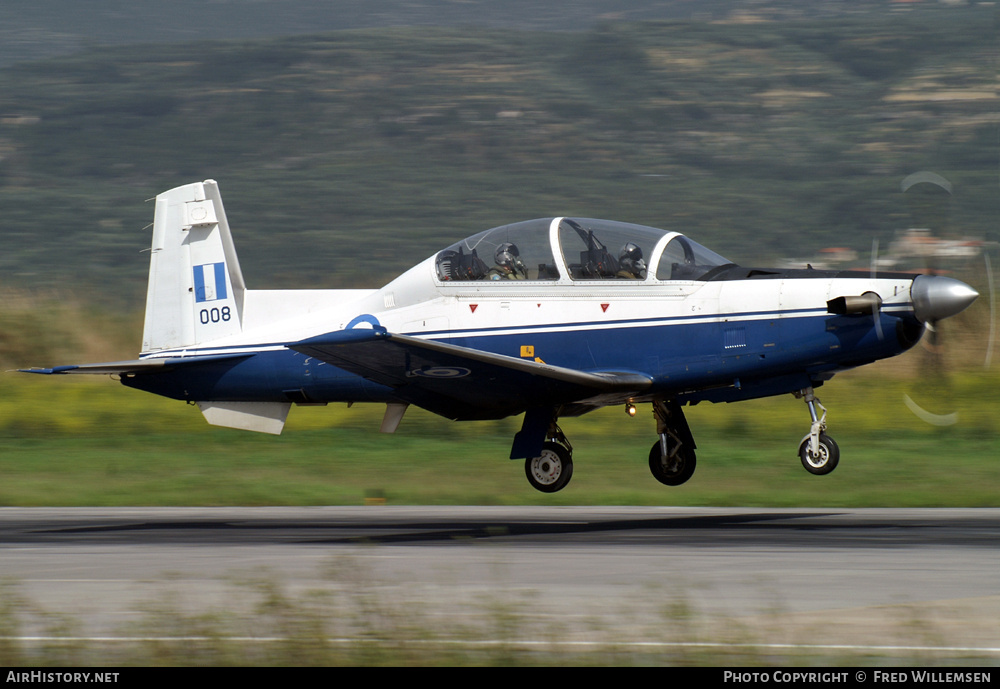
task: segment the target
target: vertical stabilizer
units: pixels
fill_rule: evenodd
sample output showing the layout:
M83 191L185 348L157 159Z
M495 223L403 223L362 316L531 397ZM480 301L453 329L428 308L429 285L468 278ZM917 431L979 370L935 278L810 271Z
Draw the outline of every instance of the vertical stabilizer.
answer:
M217 185L213 179L172 189L157 196L156 201L142 351L146 353L165 349L189 346L241 333L245 286Z

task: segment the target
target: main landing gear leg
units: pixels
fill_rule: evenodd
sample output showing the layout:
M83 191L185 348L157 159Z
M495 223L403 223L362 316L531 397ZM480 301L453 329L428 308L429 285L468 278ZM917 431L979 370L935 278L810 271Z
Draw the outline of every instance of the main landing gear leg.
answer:
M665 485L674 486L680 485L690 479L696 467L695 443L679 403L672 400L654 400L653 405L653 412L657 422L657 431L660 437L650 450L649 465L651 472L656 479Z
M806 402L812 422L810 432L802 440L799 447L799 455L804 468L811 473L817 475L824 475L833 471L839 462L839 448L835 441L825 433L827 410L814 395L814 389L810 387L795 393L796 397L802 398ZM821 411L822 415L818 414L817 409Z

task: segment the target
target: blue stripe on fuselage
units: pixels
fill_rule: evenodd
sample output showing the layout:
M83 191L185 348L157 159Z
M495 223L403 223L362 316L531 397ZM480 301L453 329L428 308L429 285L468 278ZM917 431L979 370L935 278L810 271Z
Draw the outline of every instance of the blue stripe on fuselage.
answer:
M522 328L490 329L432 339L518 358L522 346L532 346L533 356L554 365L586 371L628 370L645 372L654 377L653 394L674 394L680 391L731 385L738 378L743 386L742 398L775 394L773 381L783 376L816 375L898 354L906 348L894 334L898 318L882 313L880 339L871 317L818 315L809 317L712 321L652 325L643 320L641 327L606 327L587 330L529 330L515 335L508 331ZM172 398L189 400L292 401L303 396L310 401L392 401L392 389L372 382L306 355L283 348L259 352L245 359L185 366L160 373L123 378L123 384ZM739 328L739 336L726 339L726 328ZM239 348L205 348L198 353ZM754 380L759 385L760 395L753 393ZM727 341L738 345L725 347Z
M555 333L564 336L571 336L585 330L592 332L603 330L619 332L659 325L677 326L717 321L729 324L783 318L802 319L807 313L812 317L830 317L824 309L804 309L774 310L763 311L628 319L497 326L491 327L411 332L404 332L400 334L455 343L465 340L473 347L479 347L479 337L507 334L521 336L537 332ZM245 352L252 353L269 349L283 349L287 342L270 342L247 345L207 346L158 351L154 354L140 355L140 359L196 356L211 353ZM912 313L912 303L885 305L882 309L883 314L905 316ZM359 316L347 326L365 320ZM482 346L489 351L497 351L489 346Z

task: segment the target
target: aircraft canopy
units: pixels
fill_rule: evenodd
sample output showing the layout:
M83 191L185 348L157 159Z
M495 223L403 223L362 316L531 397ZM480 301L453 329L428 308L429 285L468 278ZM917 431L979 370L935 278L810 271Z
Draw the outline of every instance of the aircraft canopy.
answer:
M730 261L680 234L651 227L613 221L564 217L532 220L498 227L474 235L452 245L438 254L435 261L437 279L442 282L505 280L550 281L632 280L639 281L704 280L716 267L733 265Z

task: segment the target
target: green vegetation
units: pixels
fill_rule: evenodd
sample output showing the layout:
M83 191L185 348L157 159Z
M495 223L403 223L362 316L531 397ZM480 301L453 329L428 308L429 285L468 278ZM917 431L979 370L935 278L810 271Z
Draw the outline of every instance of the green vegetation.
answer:
M457 423L411 408L396 435L378 434L381 405L293 407L284 435L277 437L209 427L195 407L133 390L102 376L44 377L0 372L0 506L229 505L355 505L377 495L391 504L542 504L808 506L1000 506L1000 474L996 462L996 439L1000 434L1000 367L985 368L990 301L985 294L970 309L944 324L941 335L948 356L937 358L919 347L897 358L840 375L817 392L830 411L830 431L842 448L842 466L825 478L806 474L794 453L809 424L805 405L789 396L724 405L701 404L686 411L698 443L699 466L693 480L677 489L659 485L649 474L646 458L655 435L647 405L630 421L618 407L560 421L575 446L576 471L570 487L556 495L542 495L527 487L521 463L506 460L520 417L491 422ZM120 360L135 357L142 318L11 291L0 305L0 370L59 363ZM936 414L958 413L959 423L944 428L926 424L905 408L904 394Z
M764 21L608 23L580 32L436 28L347 31L290 38L106 47L0 69L0 202L5 250L0 256L0 363L7 367L132 358L137 351L151 208L139 202L172 185L212 176L220 180L250 287L377 286L453 239L507 221L559 213L609 217L681 229L743 262L768 262L833 244L863 248L912 222L898 182L916 169L940 172L955 185L938 232L995 237L996 135L992 24L979 7L937 6L892 14L872 5L855 15L772 14ZM821 392L845 461L831 477L816 479L799 468L794 448L807 427L804 405L789 398L691 409L701 460L695 481L669 490L649 479L644 461L653 437L649 418L627 423L616 409L565 421L580 467L568 492L537 496L525 487L521 468L503 459L519 420L459 425L411 411L396 436L378 436L378 409L294 409L286 435L274 439L207 427L196 410L99 380L0 378L2 504L356 504L375 491L394 503L997 505L997 474L990 460L999 416L996 372L981 373L979 350L950 365L950 389L920 380L921 354L838 378ZM920 423L901 403L906 391L960 411L960 424L942 429ZM988 318L985 298L953 332L954 343L985 343ZM981 266L966 266L961 276L982 290Z
M121 387L110 381L75 378L47 379L4 376L0 414L4 451L0 457L0 506L52 505L354 505L376 495L390 504L541 504L811 506L1000 506L1000 472L995 461L1000 408L996 393L998 374L952 374L947 411L958 410L959 425L943 428L926 425L905 409L903 394L915 396L921 387L905 373L874 371L842 375L819 393L830 410L831 431L843 450L842 466L825 478L805 473L794 451L808 427L805 406L790 396L731 405L698 405L687 412L699 443L699 468L693 480L678 489L661 486L650 477L645 460L654 438L652 419L644 412L630 422L617 407L561 423L575 445L576 472L571 487L555 495L541 495L527 487L521 463L505 459L520 419L458 424L412 409L395 436L377 434L381 408L367 405L293 409L285 435L274 437L208 427L195 408Z
M37 30L35 13L54 14L49 3L9 2L0 7L0 359L3 368L133 358L138 348L152 206L141 202L175 185L212 177L220 181L249 287L375 287L459 237L506 222L561 213L612 218L681 230L742 263L768 263L835 245L862 250L916 223L898 184L909 173L927 169L950 179L954 192L934 231L997 240L997 109L994 7L937 3L893 13L882 3L847 3L845 12L824 3L679 3L681 21L593 23L592 16L647 17L630 1L574 3L536 23L520 21L537 3L389 1L378 10L400 24L445 10L467 13L433 28L376 28L266 39L250 19L271 16L274 27L313 25L282 2L176 3L174 15L199 18L181 24L160 21L161 3L138 0L126 14L59 12L65 24ZM38 377L0 372L0 506L231 505L357 505L374 496L396 504L579 504L855 507L1000 505L998 367L982 368L988 318L985 298L947 328L953 355L942 380L920 351L839 377L819 391L844 459L830 477L809 476L794 454L809 420L803 404L789 396L730 405L698 405L687 412L699 444L699 469L690 483L671 489L652 480L645 459L655 436L647 407L631 422L616 408L562 422L576 446L575 480L564 492L544 496L527 487L521 463L505 460L520 419L457 424L411 409L395 436L377 435L380 407L293 408L285 435L275 438L209 427L195 408L128 389L102 377ZM652 648L626 647L596 620L585 648L522 641L564 638L532 614L532 600L486 599L462 623L381 591L375 574L338 559L317 591L292 592L265 575L233 582L230 597L219 609L198 609L169 583L126 635L145 640L119 644L77 639L79 621L39 607L11 582L0 582L0 665L144 665L863 664L952 662L923 652L796 651L759 647L771 638L816 638L817 627L917 647L948 637L931 607L853 610L832 624L779 613L737 620L699 616L675 589L635 603L661 602L659 623L636 634ZM958 411L958 425L934 428L905 409L904 393L939 413ZM77 51L87 27L109 27L115 45ZM346 3L339 27L372 26L359 3ZM965 278L985 294L980 266L963 266ZM152 25L160 43L134 46ZM329 2L307 0L309 10L329 15ZM239 23L220 19L231 5L241 14ZM971 619L948 608L940 619Z
M45 61L21 62L0 71L0 192L5 250L0 257L0 359L7 367L133 357L138 333L150 209L138 202L174 184L212 176L221 180L250 286L376 286L452 239L500 222L566 211L681 228L741 260L769 260L835 243L863 247L909 222L897 182L916 169L934 169L955 183L947 230L967 234L996 232L993 26L976 7L936 7L900 14L869 7L857 15L794 19L779 13L760 23L694 21L604 24L584 31L557 33L471 28L378 29L286 38L98 48ZM614 410L565 422L578 444L579 473L566 495L539 497L525 491L519 469L503 460L516 420L455 426L420 412L410 413L397 437L375 436L377 410L295 409L286 437L262 438L206 427L195 410L98 381L3 378L0 424L5 436L3 504L317 504L360 502L367 491L383 491L394 502L591 502L657 504L816 504L818 485L829 504L995 504L991 470L981 468L996 432L996 379L962 365L947 397L962 406L961 425L943 430L921 426L900 403L914 375L858 373L823 390L846 464L827 480L801 475L793 450L805 427L802 405L790 399L691 410L703 462L692 485L665 491L644 476L650 423L623 423ZM923 491L907 488L915 471L930 472ZM982 308L972 329L985 340Z
M0 256L0 281L52 290L84 287L105 303L135 307L142 300L151 207L141 202L174 185L210 177L220 180L250 287L377 286L456 238L505 222L563 213L607 217L683 230L742 263L771 262L785 256L812 257L822 246L852 246L866 253L877 236L885 248L894 231L914 224L899 188L900 179L917 170L938 171L955 185L945 233L996 238L996 95L991 8L933 5L901 14L868 4L857 14L764 21L619 23L576 32L435 28L372 29L287 38L99 48L50 60L15 64L0 71L0 203L5 250Z

